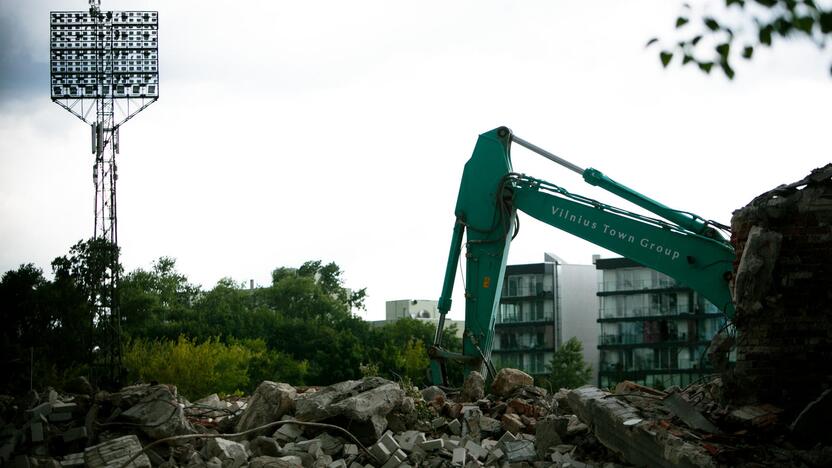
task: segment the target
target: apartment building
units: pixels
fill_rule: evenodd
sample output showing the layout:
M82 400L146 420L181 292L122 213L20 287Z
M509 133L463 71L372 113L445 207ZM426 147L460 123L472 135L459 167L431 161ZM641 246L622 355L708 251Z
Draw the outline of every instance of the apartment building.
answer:
M601 388L612 386L624 379L660 388L665 388L674 385L684 386L708 374L711 370L705 354L709 342L725 323L724 316L715 306L672 278L625 258L597 259L596 264L600 279L598 291L599 305L597 321L599 325L598 349L600 353L598 384Z
M506 267L500 306L496 321L492 360L496 368L510 367L519 369L535 377L544 377L547 373L546 366L550 363L555 350L574 335L583 343L584 360L593 366L594 373L598 368L598 333L596 320L597 300L597 273L594 265L582 265L568 264L555 255L546 253L542 263L511 265Z

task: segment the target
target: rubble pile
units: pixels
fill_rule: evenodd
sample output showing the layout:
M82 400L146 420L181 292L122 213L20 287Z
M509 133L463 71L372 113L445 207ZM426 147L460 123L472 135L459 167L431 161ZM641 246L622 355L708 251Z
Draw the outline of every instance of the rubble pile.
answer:
M551 393L535 385L531 377L515 369L502 369L488 388L480 374L472 372L459 392L431 386L420 391L375 376L321 388L296 388L284 383L263 382L251 397L223 399L214 394L191 404L170 385L134 385L114 393L60 394L52 390L20 400L2 396L1 463L14 467L67 466L113 467L134 466L237 468L297 467L314 468L489 466L534 467L614 467L832 466L832 446L818 445L810 449L794 447L793 440L824 420L820 414L832 407L832 396L817 400L788 428L780 409L771 405L736 407L721 404L723 388L720 380L661 391L624 381L612 393L590 386Z
M49 389L43 396L33 394L25 401L3 396L1 450L3 465L26 467L88 466L92 467L149 466L217 467L294 467L503 466L529 466L545 462L545 466L586 466L579 459L598 466L619 467L623 460L596 441L589 427L545 390L534 385L530 376L507 368L498 375L488 395L483 377L473 372L460 392L437 388L402 388L399 384L376 376L320 388L295 388L285 383L263 382L250 398L222 399L214 394L192 403L178 395L175 387L167 385L134 385L115 392L61 393ZM563 393L561 403L567 404Z

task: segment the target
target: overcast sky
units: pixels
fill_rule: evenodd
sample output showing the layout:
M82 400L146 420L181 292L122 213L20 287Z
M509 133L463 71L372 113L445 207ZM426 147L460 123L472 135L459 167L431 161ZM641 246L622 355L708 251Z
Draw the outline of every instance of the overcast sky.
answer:
M563 1L184 1L102 0L103 10L159 10L160 100L121 128L118 191L119 237L125 269L148 268L160 256L176 257L178 269L193 282L210 289L222 276L266 285L275 266L298 266L310 258L336 262L344 269L347 287L368 287L366 319L382 319L386 299L438 299L454 220L453 211L462 169L480 133L505 124L519 136L584 167L591 167L667 205L728 224L732 212L772 187L797 180L830 161L830 53L805 44L787 44L758 52L751 64L739 64L735 81L689 69L661 69L655 50L643 48L651 36L669 37L680 3L668 0L567 2ZM3 272L31 261L50 274L50 261L93 232L93 191L88 127L49 99L49 11L88 9L86 0L0 0L0 268ZM614 255L522 215L520 235L512 245L509 263L540 262L547 250L571 263L590 264L592 254ZM561 185L571 191L627 207L615 197L588 186L576 175L518 147L512 151L515 170ZM464 317L459 279L452 318Z

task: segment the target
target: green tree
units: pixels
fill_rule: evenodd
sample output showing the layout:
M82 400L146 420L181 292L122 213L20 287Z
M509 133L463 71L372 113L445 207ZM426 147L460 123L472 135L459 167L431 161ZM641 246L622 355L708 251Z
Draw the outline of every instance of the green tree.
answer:
M263 349L253 350L239 343L227 345L214 338L200 343L182 336L175 340L163 340L149 341L142 339L132 341L127 347L124 357L124 363L133 378L148 381L154 380L176 385L181 393L192 399L200 398L214 392L229 393L250 388L249 365L258 352L263 353Z
M29 388L30 378L37 377L39 382L43 380L44 369L40 367L36 373L32 367L36 348L39 356L43 353L45 344L53 332L52 317L49 309L42 304L46 282L40 269L31 264L22 265L16 270L7 271L0 279L0 321L3 325L0 329L0 374L5 376L0 387L1 393L16 393ZM39 359L38 363L44 362Z
M554 352L552 360L547 366L548 375L546 382L553 392L561 388L576 388L588 383L592 374L592 367L584 362L582 354L582 344L576 337L572 337L557 350Z
M85 241L80 241L70 248L69 255L56 258L52 263L54 280L48 289L46 303L50 307L56 334L60 338L49 343L59 349L53 361L59 369L67 370L77 365L100 366L104 372L91 374L94 381L107 374L116 379L118 370L110 367L110 358L120 353L119 343L110 339L114 318L110 312L118 305L109 301L117 295L111 289L123 270L118 262L119 252L117 247L104 238L93 238Z
M187 278L176 270L175 259L168 257L161 257L152 264L151 270L136 269L123 277L119 286L121 312L123 320L123 329L129 337L166 337L174 339L183 331L184 322L189 320L193 306L201 294L199 287L189 283Z
M408 341L401 355L404 374L410 381L416 384L422 384L426 379L429 362L425 345L423 341L414 338Z
M681 37L670 44L664 44L658 55L662 65L666 67L677 57L680 65L694 64L705 73L709 73L715 65L731 80L735 74L732 64L739 57L749 61L760 47L771 47L775 42L793 39L810 41L823 50L832 34L832 9L827 5L819 5L815 0L724 0L725 10L717 14L695 14L689 4L685 3L675 23ZM665 42L655 38L648 41L648 46L658 42Z

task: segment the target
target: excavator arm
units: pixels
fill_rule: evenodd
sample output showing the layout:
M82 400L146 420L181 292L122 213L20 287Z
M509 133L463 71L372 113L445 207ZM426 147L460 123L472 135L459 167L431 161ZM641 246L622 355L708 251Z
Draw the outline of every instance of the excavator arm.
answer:
M515 232L517 210L555 227L663 273L694 289L731 317L733 312L729 283L735 253L731 245L712 227L713 223L693 214L672 209L610 179L595 169L582 169L513 135L509 129L502 127L480 135L472 157L465 165L455 211L456 218L439 306L440 318L433 344L429 351L431 359L431 378L434 384L447 385L446 360L463 361L465 375L472 370L494 374L490 362L494 325L497 314L509 247ZM652 212L664 219L647 217L573 194L554 184L512 172L510 149L513 141L581 174L588 183L599 186ZM451 306L451 298L464 238L466 250L465 303L465 327L462 353L452 353L441 347L445 317Z

